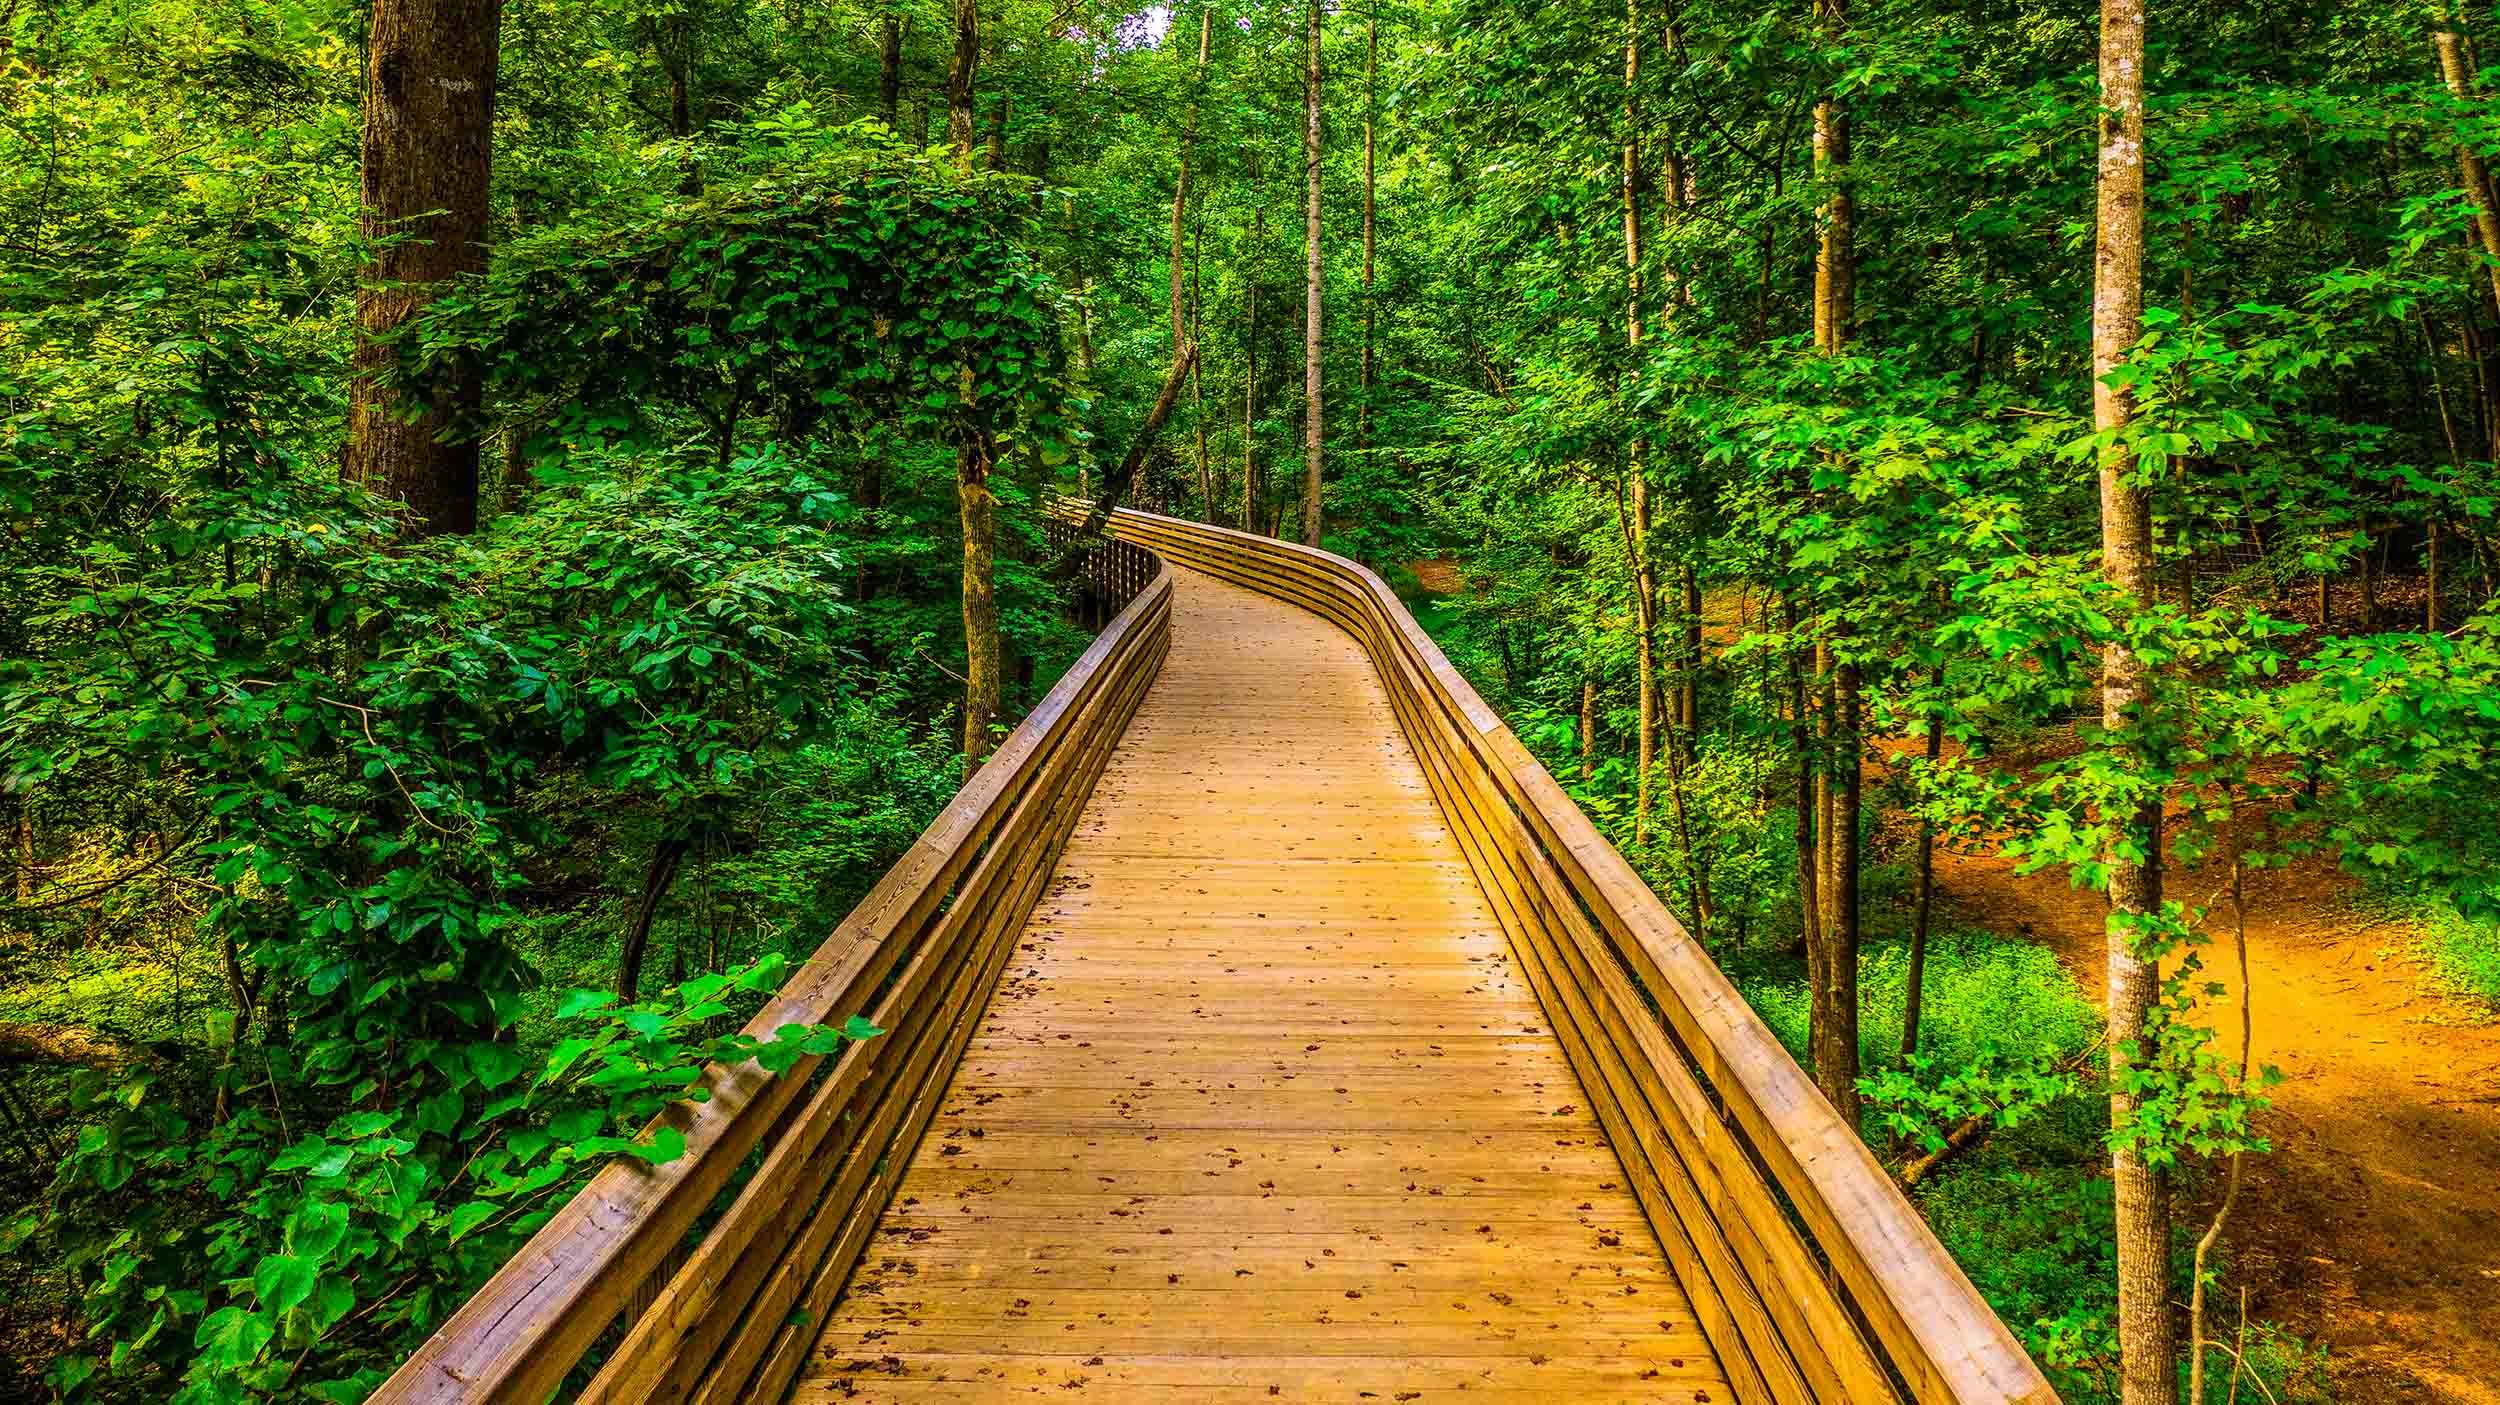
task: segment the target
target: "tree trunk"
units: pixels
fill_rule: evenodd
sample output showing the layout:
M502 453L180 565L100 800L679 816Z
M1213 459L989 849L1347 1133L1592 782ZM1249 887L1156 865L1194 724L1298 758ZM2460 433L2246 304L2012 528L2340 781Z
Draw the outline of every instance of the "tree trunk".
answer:
M1858 973L1860 928L1862 666L1852 652L1846 620L1836 617L1825 631L1828 643L1819 650L1828 689L1824 702L1826 737L1818 795L1822 809L1824 951L1814 963L1820 978L1813 993L1812 1046L1818 1085L1853 1132L1859 1121ZM1814 109L1813 154L1821 197L1815 278L1814 327L1817 350L1833 358L1845 353L1854 320L1854 199L1850 184L1850 120L1836 98L1826 94ZM1847 32L1846 0L1817 0L1816 14L1824 45L1837 46Z
M971 170L975 122L974 89L980 58L980 44L978 0L954 0L955 47L946 90L948 99L948 135L962 170Z
M1817 771L1814 731L1809 708L1808 654L1793 647L1788 651L1790 696L1791 744L1796 760L1793 837L1797 863L1800 933L1808 958L1810 980L1814 985L1821 944L1820 884L1816 806ZM1792 593L1783 595L1784 630L1794 641L1802 622Z
M1358 410L1357 447L1367 450L1371 444L1376 345L1376 309L1374 305L1376 238L1376 194L1375 131L1377 111L1377 0L1366 20L1365 116L1362 161L1364 182L1361 290L1364 315Z
M2487 261L2486 272L2494 297L2495 311L2500 311L2500 212L2486 163L2470 143L2459 141L2457 148L2461 184L2475 210L2474 228ZM2446 88L2460 104L2473 103L2472 72L2465 53L2465 41L2451 4L2444 0L2436 6L2433 44Z
M1676 712L1688 759L1697 755L1698 715L1698 688L1705 655L1701 592L1693 566L1688 561L1680 565L1684 612L1684 635Z
M639 996L639 980L656 914L675 879L688 845L684 838L674 837L662 839L655 847L634 921L619 954L617 993L620 1004L632 1004Z
M990 751L992 726L998 716L1002 695L1002 652L994 587L997 501L989 480L992 450L986 431L973 430L957 451L957 494L963 541L961 603L967 660L962 745L967 777Z
M1645 442L1636 436L1629 441L1626 453L1626 478L1631 507L1624 536L1634 593L1638 675L1634 834L1635 846L1648 844L1654 806L1653 783L1659 716L1656 647L1656 591L1649 541L1653 515L1646 481ZM1626 285L1625 333L1627 352L1636 366L1643 340L1643 233L1639 171L1641 20L1638 0L1626 0L1624 40L1623 132L1620 181Z
M1306 277L1304 341L1305 415L1304 438L1305 475L1303 537L1306 544L1317 548L1322 539L1323 521L1322 498L1323 391L1322 345L1323 267L1321 236L1322 163L1322 26L1324 10L1322 0L1307 0L1307 55L1305 67Z
M1110 515L1134 481L1178 399L1180 388L1195 362L1198 353L1194 345L1185 343L1163 382L1157 398L1121 463L1105 477L1102 493L1079 530L1080 539L1090 539L1100 535Z
M2107 380L2141 335L2144 204L2144 0L2102 0L2099 60L2100 104L2093 332L2093 404L2095 431L2113 438L2099 465L2104 577L2132 602L2148 601L2153 585L2150 503L2144 487L2131 478L2132 456L2114 442L2132 417L2130 394ZM2174 1329L2168 1302L2169 1213L2164 1179L2134 1147L2112 1147L2118 1269L2121 1395L2124 1405L2176 1405L2178 1390ZM2121 1087L2146 1032L2147 1012L2160 998L2158 963L2139 954L2130 921L2160 911L2162 814L2156 801L2126 822L2128 844L2144 858L2109 855L2112 920L2107 953L2112 1126L2129 1125L2136 1116L2136 1098ZM2103 725L2121 739L2139 731L2137 713L2147 699L2146 666L2122 641L2105 647L2103 666Z
M1006 135L1010 117L1011 95L1001 92L994 110L991 127L987 138L985 155L987 168L992 171L1003 171L1005 166Z
M1585 782L1593 777L1596 750L1597 686L1593 678L1584 678L1581 697L1580 716L1580 754L1579 777Z
M1197 466L1205 518L1211 524L1218 522L1220 515L1217 505L1217 482L1211 459L1203 387L1203 357L1192 356L1190 373ZM1196 347L1204 345L1202 267L1204 202L1201 198L1194 216L1190 257L1191 307L1190 312L1191 346Z
M2361 612L2360 623L2364 633L2376 628L2377 618L2374 523L2366 514L2361 522L2360 533L2361 540L2358 553Z
M1846 1127L1857 1130L1861 1111L1857 1082L1860 1071L1858 977L1859 955L1859 825L1861 781L1859 734L1861 708L1859 668L1844 661L1835 667L1834 749L1830 766L1834 777L1836 830L1829 836L1833 875L1832 906L1812 1021L1813 1052L1817 1082Z
M1002 696L1002 654L995 589L997 501L989 480L993 447L988 426L979 422L959 427L956 481L962 543L961 608L966 651L965 702L961 743L967 777L988 754ZM947 86L950 140L960 169L970 172L975 128L975 85L980 56L978 0L954 0L955 46Z
M1932 820L1922 819L1917 856L1913 923L1908 953L1900 1062L1906 1065L1919 1048L1919 1029L1923 1004L1923 976L1933 909L1935 830ZM1926 729L1925 757L1931 765L1940 759L1943 730L1942 715L1931 713ZM1938 664L1933 675L1934 686L1941 691L1945 680L1944 665Z
M2441 612L2440 539L2439 520L2435 510L2427 518L2426 526L2427 534L2425 563L2426 573L2425 620L2425 632L2435 633L2439 631Z
M396 357L386 340L419 312L441 282L485 269L501 0L376 0L371 8L362 139L361 233L382 242L356 298L360 334L354 352L349 431L342 476L408 506L415 535L470 532L476 526L480 452L470 420L482 401L482 378L476 365L463 362L443 396L409 420L379 379Z
M1192 343L1185 271L1188 261L1185 243L1194 148L1197 137L1199 98L1209 56L1212 5L1202 5L1198 53L1190 84L1190 96L1186 108L1170 222L1169 296L1174 364L1179 363L1184 347ZM1215 519L1214 492L1201 424L1199 431L1198 475L1202 502L1209 522Z
M1828 639L1817 639L1812 652L1812 695L1816 757L1814 800L1815 810L1817 908L1823 924L1812 934L1818 941L1827 937L1836 915L1833 837L1837 832L1833 723L1835 708L1836 679Z
M1253 229L1245 287L1246 319L1245 329L1244 420L1241 530L1255 534L1260 530L1258 508L1261 499L1255 436L1256 408L1256 359L1259 299L1257 252L1265 246L1264 207L1254 203ZM1257 175L1255 155L1247 162L1255 203Z
M890 11L882 20L880 71L880 109L886 126L891 130L895 127L898 111L903 50L904 20Z
M1637 697L1635 844L1649 843L1654 803L1654 773L1659 751L1660 704L1656 650L1658 591L1648 559L1652 517L1645 481L1635 475L1630 482L1630 509L1622 527L1634 593L1637 667L1639 671Z

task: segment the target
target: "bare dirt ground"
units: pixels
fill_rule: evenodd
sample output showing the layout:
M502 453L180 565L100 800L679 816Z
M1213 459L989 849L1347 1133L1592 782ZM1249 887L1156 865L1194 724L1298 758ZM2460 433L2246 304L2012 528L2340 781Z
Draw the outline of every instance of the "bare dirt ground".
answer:
M1461 562L1454 558L1443 557L1416 560L1403 563L1406 569L1415 576L1421 588L1428 593L1436 595L1455 594L1464 588Z
M2250 875L2248 936L2254 1057L2287 1075L2262 1123L2275 1152L2253 1160L2227 1236L2234 1262L2218 1298L2222 1332L2232 1329L2239 1285L2250 1288L2250 1313L2329 1347L2332 1379L2343 1405L2500 1405L2500 1025L2425 990L2421 971L2403 954L2408 933L2352 910L2352 884L2320 862ZM1940 895L1961 923L2031 937L2055 950L2088 991L2102 991L2103 898L2047 873L2020 877L2000 858L1939 854ZM2241 997L2224 906L2206 965L2229 989L2211 1012L2235 1054ZM2173 897L2202 902L2211 880L2185 880ZM2201 1222L2211 1203L2182 1207Z

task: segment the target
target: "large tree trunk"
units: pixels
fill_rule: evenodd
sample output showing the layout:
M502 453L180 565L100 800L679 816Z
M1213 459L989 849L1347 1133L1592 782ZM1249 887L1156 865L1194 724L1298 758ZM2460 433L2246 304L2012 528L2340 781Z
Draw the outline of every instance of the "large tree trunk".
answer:
M1323 368L1322 363L1323 267L1321 240L1322 158L1322 26L1324 11L1322 0L1307 0L1307 54L1305 67L1306 277L1304 344L1305 369L1304 484L1303 538L1307 545L1317 547L1322 539Z
M444 281L485 269L501 0L376 0L372 6L363 123L361 229L367 240L387 241L368 268L356 302L361 333L353 354L354 377L344 478L408 505L416 534L466 533L476 526L480 452L473 429L459 423L479 407L483 383L475 365L463 364L442 396L409 419L379 379L396 355L383 341L411 319Z
M2500 311L2500 211L2486 163L2470 143L2459 141L2457 149L2461 183L2475 210L2474 228L2488 262L2487 271L2496 311ZM2469 104L2475 97L2461 26L2454 18L2454 6L2444 0L2436 6L2433 43L2445 85L2456 101Z
M960 167L971 170L975 122L974 89L980 57L980 41L978 0L954 0L953 10L955 45L947 86L949 140L955 149Z
M2150 602L2154 589L2150 507L2147 491L2131 478L2133 455L2115 440L2132 417L2131 396L2107 380L2141 335L2144 234L2144 89L2145 25L2143 0L2102 0L2099 75L2101 89L2097 183L2098 220L2092 324L2093 413L2096 431L2111 438L2099 465L2104 577L2132 603ZM2126 1405L2175 1405L2178 1396L2174 1330L2168 1299L2170 1222L2165 1181L2136 1147L2113 1147L2122 1399ZM2111 929L2107 944L2107 992L2112 1126L2133 1124L2138 1101L2122 1087L2146 1033L2147 1011L2159 1000L2159 964L2139 954L2132 923L2161 908L2162 817L2158 801L2131 817L2122 817L2129 853L2109 854ZM2136 734L2148 691L2146 664L2120 641L2105 646L2102 693L2104 727L2122 740Z

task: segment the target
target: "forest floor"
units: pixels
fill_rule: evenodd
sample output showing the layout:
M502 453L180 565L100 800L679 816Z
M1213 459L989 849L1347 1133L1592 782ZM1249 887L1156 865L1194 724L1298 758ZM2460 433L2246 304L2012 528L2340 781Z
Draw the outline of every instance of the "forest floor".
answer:
M2226 1341L2237 1319L2236 1288L2249 1288L2248 1311L2329 1349L2331 1375L2340 1405L2500 1405L2500 1024L2436 993L2409 949L2410 929L2356 906L2357 886L2320 860L2249 875L2248 958L2255 1059L2286 1074L2260 1124L2276 1149L2252 1160L2225 1241L2234 1248L2212 1329ZM2103 1001L2104 898L2047 872L2021 877L2000 857L1938 854L1939 893L1951 922L2034 939L2052 949L2096 1002ZM2204 955L2209 970L2228 990L2210 1008L2225 1051L2235 1056L2242 994L2226 925ZM2201 1227L2219 1193L2218 1176L2204 1203L2181 1207Z

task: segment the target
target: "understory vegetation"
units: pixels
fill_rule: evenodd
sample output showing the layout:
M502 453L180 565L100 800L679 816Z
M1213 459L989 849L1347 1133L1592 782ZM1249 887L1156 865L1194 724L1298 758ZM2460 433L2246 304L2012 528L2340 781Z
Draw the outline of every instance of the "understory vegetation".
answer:
M1025 0L20 0L0 8L0 1241L0 1397L195 1402L360 1400L609 1157L677 1154L641 1129L715 1058L787 1062L879 1036L863 1022L736 1034L1082 649L1041 507L1066 492L1328 547L1396 578L1457 663L1744 992L2076 1405L2325 1400L2330 1362L2276 1323L2237 1320L2232 1209L2276 1077L2215 1010L2250 870L2311 862L2420 913L2440 980L2500 1000L2500 547L2499 32L2456 6L2043 0L1214 0L1141 8ZM2105 1000L2018 933L1967 930L1933 901L1940 846L2093 894L2107 907ZM1409 562L1453 576L1425 602Z

